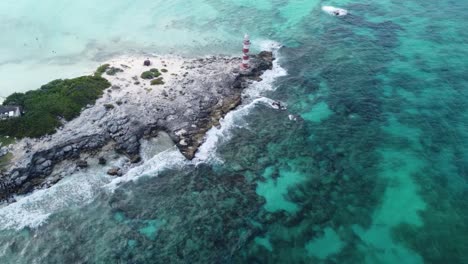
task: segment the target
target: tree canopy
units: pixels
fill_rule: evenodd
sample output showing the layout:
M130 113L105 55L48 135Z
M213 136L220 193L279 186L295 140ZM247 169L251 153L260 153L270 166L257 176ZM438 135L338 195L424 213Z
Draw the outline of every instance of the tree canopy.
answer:
M105 79L99 76L83 76L73 79L59 80L55 80L43 86L39 89L23 93L15 93L6 98L2 105L20 105L23 109L24 115L18 118L14 118L0 121L0 136L25 137L40 137L55 132L56 128L61 126L60 117L68 121L78 116L83 108L89 104L94 104L96 100L102 96L103 92L106 88L110 87L110 83Z

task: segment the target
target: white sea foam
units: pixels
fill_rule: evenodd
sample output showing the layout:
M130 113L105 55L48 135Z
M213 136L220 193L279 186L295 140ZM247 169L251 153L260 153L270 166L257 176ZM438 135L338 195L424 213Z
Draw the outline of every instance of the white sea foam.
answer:
M232 136L232 129L237 128L242 128L248 127L248 123L244 118L256 107L260 104L271 106L274 101L270 99L265 97L261 97L256 99L245 105L235 110L230 112L226 115L224 119L220 120L220 128L215 127L209 130L206 135L205 141L199 149L193 162L198 163L208 162L215 163L224 163L216 154L217 147L224 142L228 141Z
M282 68L280 64L281 58L279 51L282 46L281 44L275 41L269 40L259 40L257 45L260 50L269 51L273 52L276 59L273 62L273 68L265 72L261 77L262 81L254 83L247 89L244 91L244 95L251 98L255 98L263 96L265 92L274 90L275 86L273 84L277 78L288 75L286 69Z
M107 190L112 191L119 187L120 184L125 182L134 181L144 176L158 176L160 172L166 169L173 168L181 168L191 163L182 155L178 149L175 146L164 151L159 153L152 158L141 165L131 169L122 177L117 178L105 186Z
M266 51L277 52L283 45L277 41L265 39L260 39L253 42L254 47L255 47L262 51Z
M50 188L36 191L28 195L15 197L17 201L9 205L0 208L0 229L13 229L20 230L26 227L36 228L45 223L49 217L51 215L75 206L80 207L91 203L98 193L103 192L112 192L122 183L138 179L143 176L157 176L163 169L181 167L190 164L175 146L164 151L160 152L140 166L135 167L129 170L123 177L117 178L111 177L106 175L106 170L113 166L124 167L126 162L123 157L114 161L106 167L100 167L90 168L85 171L76 173L71 176L64 179Z
M96 171L91 171L87 173L77 173L71 177L66 178L50 188L36 191L26 196L20 196L16 197L17 201L7 206L0 208L0 229L15 229L19 230L25 227L30 227L34 228L39 226L46 221L51 214L57 213L67 208L75 206L82 206L88 204L100 190L100 187L107 181L106 177L102 176Z
M220 143L224 142L230 139L232 135L230 131L234 128L248 127L248 125L244 118L246 116L259 104L264 104L271 107L273 102L271 99L264 97L265 92L271 91L275 89L274 83L277 78L287 75L287 71L281 67L279 49L283 46L279 43L271 40L260 40L255 42L260 50L272 51L276 59L273 63L273 68L265 72L262 76L262 81L254 83L244 90L243 97L246 99L244 104L235 110L228 113L224 119L220 120L220 127L218 128L214 127L208 131L205 137L205 141L198 151L194 160L195 163L206 162L211 162L220 163L224 162L216 155L216 150Z

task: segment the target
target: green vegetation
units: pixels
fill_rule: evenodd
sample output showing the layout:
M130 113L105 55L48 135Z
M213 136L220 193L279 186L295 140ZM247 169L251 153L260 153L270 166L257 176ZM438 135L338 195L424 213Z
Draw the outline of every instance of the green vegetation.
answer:
M116 74L116 73L123 72L123 70L119 68L115 67L110 67L110 64L106 64L99 66L96 71L95 70L94 76L99 77L103 77L101 76L105 73L112 76Z
M84 76L73 79L61 80L55 80L43 86L38 90L30 91L26 93L15 93L11 95L4 101L3 105L19 105L23 107L25 114L18 118L9 119L0 121L0 137L8 136L20 138L25 137L40 137L55 132L56 128L62 125L60 119L71 120L80 114L82 108L89 104L93 104L103 93L106 88L110 87L110 83L106 79L96 76Z
M9 165L10 161L13 157L14 156L10 153L9 153L4 156L0 157L0 171L4 169Z
M146 71L141 74L141 78L144 79L150 80L156 78L160 76L161 74L157 69L153 68L148 71Z
M161 69L161 72L166 73L169 71L166 69Z
M106 110L111 110L115 108L116 107L112 104L105 104L104 106Z
M100 77L109 69L110 65L111 64L104 64L97 68L96 72L95 70L94 76L99 77Z
M160 77L151 81L151 85L162 85L166 83L164 82L162 77Z
M119 68L113 67L109 68L106 72L106 74L112 76L116 74L116 73L123 72L123 70Z
M0 171L1 171L6 168L9 164L13 156L12 153L7 153L7 154L1 157L0 158ZM6 137L0 136L0 148L3 147L7 146L15 142L15 139L11 137Z
M7 146L15 142L15 139L12 137L8 137L0 136L0 146Z

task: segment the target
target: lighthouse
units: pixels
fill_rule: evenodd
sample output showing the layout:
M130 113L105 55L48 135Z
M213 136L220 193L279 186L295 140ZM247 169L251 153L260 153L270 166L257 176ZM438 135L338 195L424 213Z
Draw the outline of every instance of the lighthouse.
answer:
M249 39L249 35L247 34L245 34L243 44L243 54L241 68L242 69L244 70L249 68L250 67L249 62L249 52L251 43Z

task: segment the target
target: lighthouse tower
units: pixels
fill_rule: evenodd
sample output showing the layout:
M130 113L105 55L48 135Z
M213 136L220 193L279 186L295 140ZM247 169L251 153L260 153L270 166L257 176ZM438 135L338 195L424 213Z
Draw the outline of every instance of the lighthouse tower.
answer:
M249 39L249 35L245 34L243 44L243 54L241 68L242 69L244 70L249 68L250 67L249 62L249 52L251 43Z

